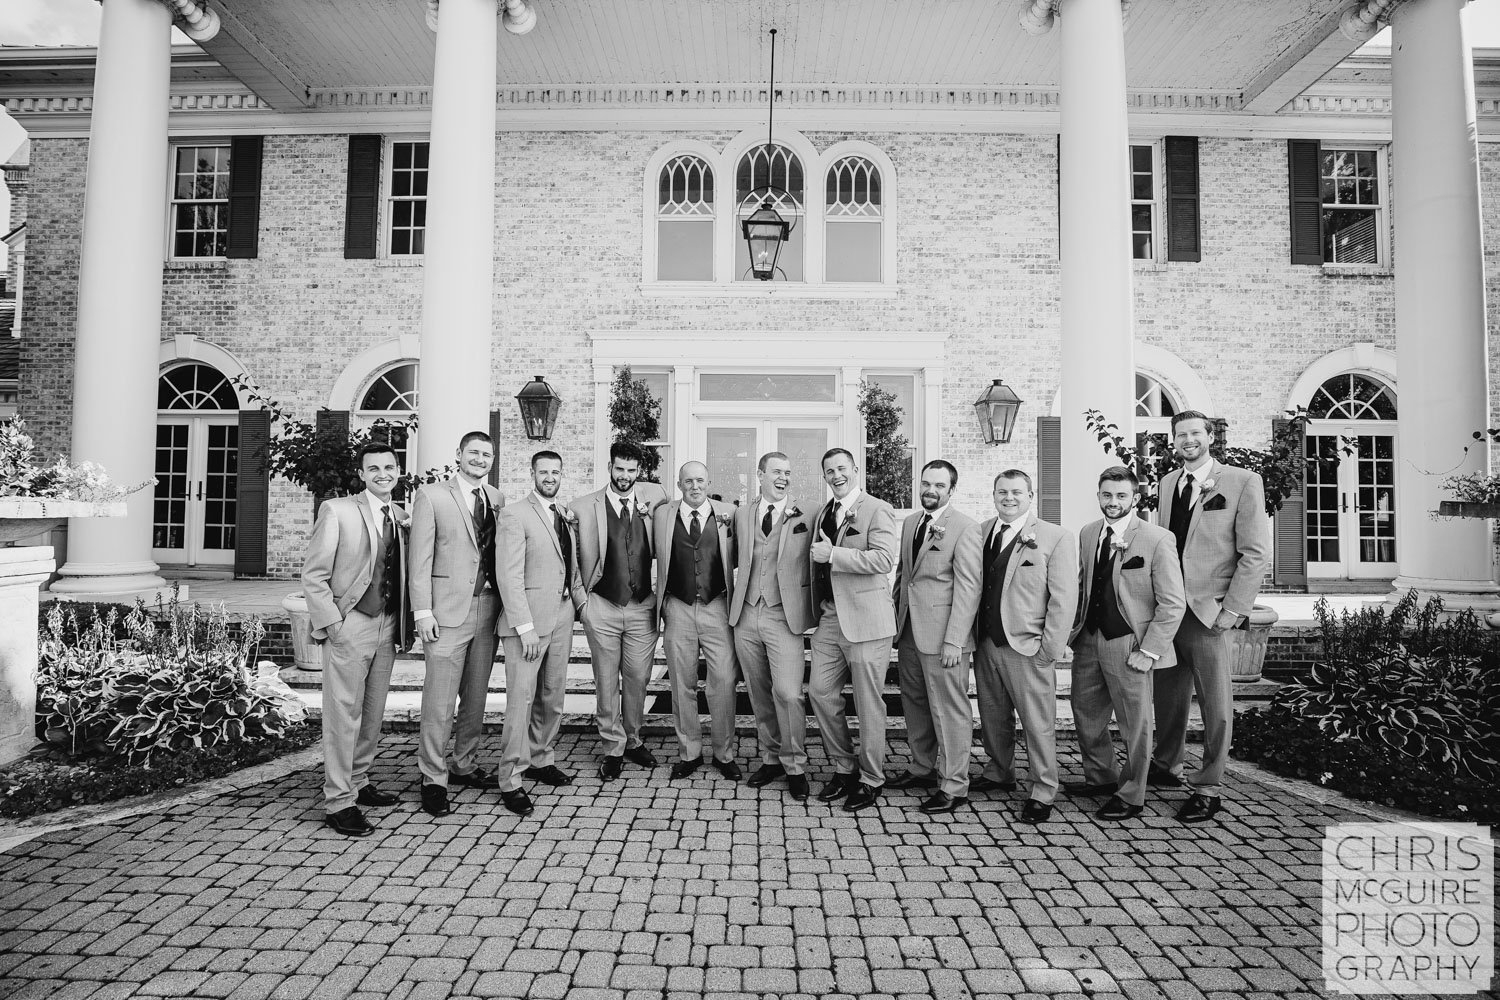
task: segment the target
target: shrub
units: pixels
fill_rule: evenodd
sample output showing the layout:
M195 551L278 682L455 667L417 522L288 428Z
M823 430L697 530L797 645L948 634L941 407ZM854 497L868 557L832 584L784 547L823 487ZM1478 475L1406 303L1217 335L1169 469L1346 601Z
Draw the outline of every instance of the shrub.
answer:
M870 495L886 501L899 510L912 507L912 460L907 439L899 433L903 411L896 401L896 395L873 382L861 380L858 407L864 421L866 437L865 462L865 489Z
M656 447L644 443L660 438L659 422L664 404L653 395L647 382L635 377L630 366L626 365L617 369L611 387L609 418L614 434L614 443L627 442L638 446L642 454L640 481L657 482L661 456Z

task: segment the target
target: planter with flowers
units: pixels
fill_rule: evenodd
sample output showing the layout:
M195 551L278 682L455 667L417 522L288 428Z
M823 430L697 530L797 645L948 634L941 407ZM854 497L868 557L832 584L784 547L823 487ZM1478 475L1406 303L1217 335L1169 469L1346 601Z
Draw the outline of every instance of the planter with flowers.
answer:
M1500 476L1475 472L1463 475L1450 475L1443 480L1442 486L1455 499L1440 501L1437 516L1477 518L1500 518Z
M71 517L125 516L125 497L153 483L154 479L131 487L114 484L102 468L88 461L75 466L60 458L46 466L36 464L34 443L20 418L0 424L0 547L0 611L0 765L19 758L34 742L38 640L37 620L40 589L55 568L51 545L14 546L16 542L39 537Z

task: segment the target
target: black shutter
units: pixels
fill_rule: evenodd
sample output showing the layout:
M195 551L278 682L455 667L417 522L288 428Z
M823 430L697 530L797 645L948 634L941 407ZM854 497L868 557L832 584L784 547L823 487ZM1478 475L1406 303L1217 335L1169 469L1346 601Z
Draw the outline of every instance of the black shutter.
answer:
M1273 583L1278 586L1306 587L1305 472L1303 482L1298 484L1273 517ZM1286 419L1278 418L1273 420L1273 438L1281 433L1288 423Z
M1061 524L1061 417L1041 416L1037 418L1037 512L1039 518L1057 524Z
M270 415L265 409L241 410L238 419L238 467L236 516L235 577L262 576L267 575L267 547L269 492L268 454L267 448L270 431Z
M258 236L263 147L263 135L235 136L231 141L230 165L229 216L227 257L234 259L252 259L258 257Z
M1320 142L1313 140L1288 140L1291 264L1323 265L1322 205L1320 176L1321 156Z
M382 140L381 135L350 135L348 155L344 257L348 259L372 259L377 256L378 234L378 202Z
M1167 261L1201 261L1198 137L1166 136L1164 153L1166 181Z
M500 448L502 424L501 410L491 410L489 414L489 422L488 431L492 439L495 458L489 477L490 484L498 489L500 478L500 465L501 457Z

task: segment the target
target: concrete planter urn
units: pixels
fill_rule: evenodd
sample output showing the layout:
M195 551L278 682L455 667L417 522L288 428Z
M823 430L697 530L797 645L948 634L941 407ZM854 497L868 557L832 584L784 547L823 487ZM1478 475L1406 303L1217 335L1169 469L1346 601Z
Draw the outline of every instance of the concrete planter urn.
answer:
M1500 502L1440 501L1437 515L1444 517L1487 518L1500 518Z
M300 591L289 595L283 599L281 606L289 614L294 661L294 665L298 670L317 671L323 669L322 646L313 640L311 634L312 629L310 615L305 597Z
M1248 627L1230 630L1230 677L1232 682L1253 682L1261 680L1271 629L1280 616L1274 610L1266 606L1254 605L1248 621Z
M0 497L0 544L36 537L56 527L69 518L80 517L121 517L126 515L125 502L103 503L28 497Z

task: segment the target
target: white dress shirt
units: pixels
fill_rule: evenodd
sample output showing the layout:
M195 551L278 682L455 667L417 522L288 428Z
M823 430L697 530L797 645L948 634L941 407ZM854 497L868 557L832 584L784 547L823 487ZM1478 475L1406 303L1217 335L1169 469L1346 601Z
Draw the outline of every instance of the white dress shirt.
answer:
M695 511L699 514L699 530L705 530L710 519L714 517L714 512L711 500L705 500L701 506L696 508L689 507L686 501L682 502L679 509L679 517L685 528L691 529L690 514Z
M382 500L367 488L360 496L370 507L373 517L366 525L371 542L372 553L378 554L380 550L381 535L383 531L383 519L385 515L385 509L393 507L393 503L390 499ZM396 517L395 510L390 511L393 526L395 525Z

